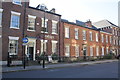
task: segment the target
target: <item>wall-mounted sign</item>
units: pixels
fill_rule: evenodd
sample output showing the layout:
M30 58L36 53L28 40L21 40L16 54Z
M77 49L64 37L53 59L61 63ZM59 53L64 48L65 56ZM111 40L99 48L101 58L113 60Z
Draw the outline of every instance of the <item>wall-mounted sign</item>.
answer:
M23 43L28 43L28 38L24 38L22 39Z
M45 35L45 38L54 39L54 36L50 35Z

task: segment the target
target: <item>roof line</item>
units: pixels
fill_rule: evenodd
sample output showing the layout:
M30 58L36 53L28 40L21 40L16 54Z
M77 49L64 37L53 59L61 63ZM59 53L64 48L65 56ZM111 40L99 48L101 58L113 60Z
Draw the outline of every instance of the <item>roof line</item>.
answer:
M42 11L44 12L44 10L38 9L34 7L29 6L28 8L29 8ZM61 16L60 14L53 13L49 11L46 11L46 12L54 15Z
M70 22L66 20L65 21L62 19L61 18L61 22L69 23L70 24L79 26L85 28L93 30L99 31L99 29L95 29L87 27L81 25L75 24L77 23Z

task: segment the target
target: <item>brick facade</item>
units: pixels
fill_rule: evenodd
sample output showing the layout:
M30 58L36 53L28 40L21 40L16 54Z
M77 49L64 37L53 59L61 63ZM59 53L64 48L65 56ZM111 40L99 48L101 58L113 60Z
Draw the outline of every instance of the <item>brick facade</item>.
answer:
M48 11L44 12L43 10L37 8L29 7L29 2L22 2L22 4L21 5L17 5L11 2L4 2L0 8L3 9L2 15L3 13L2 20L2 27L0 27L0 35L2 35L2 37L0 37L0 42L2 43L0 49L2 56L2 60L7 60L7 58L9 50L9 39L12 38L18 39L18 45L17 56L22 58L23 56L23 51L24 51L26 55L30 50L27 49L31 49L32 53L33 60L35 60L35 58L36 54L40 55L42 50L41 49L42 40L45 39L46 43L46 53L49 57L52 53L53 55L52 48L52 42L54 42L57 44L56 48L56 52L60 57L66 56L66 49L69 45L70 50L67 55L69 56L67 57L80 57L85 55L88 57L96 57L103 56L103 49L104 51L104 55L110 53L111 50L115 51L114 52L114 54L118 55L120 51L120 50L117 49L120 49L120 29L117 27L109 27L98 29L93 26L91 21L90 20L84 23L86 25L79 25L79 24L61 20L61 15ZM11 17L12 11L16 12L20 14L20 25L18 29L13 28L9 27L11 26ZM33 16L35 18L35 22L34 29L33 31L28 30L28 22L29 16ZM48 32L46 33L42 33L42 18L48 19L47 25L48 23ZM53 34L52 31L52 23L53 21L57 22L57 34ZM23 50L23 44L22 39L25 37L27 37L29 41L29 43L25 46L25 50ZM69 30L69 38L66 38L65 35L65 28L68 28ZM86 37L87 38L83 40L83 34L85 30ZM102 34L104 38L104 39L103 43L102 41ZM78 39L75 38L75 35L78 35ZM75 34L76 29L78 32L78 34ZM106 35L108 39L108 41L106 41L106 40ZM97 38L96 39L96 34L99 37ZM111 44L110 41L110 36L111 38ZM78 48L80 50L77 52ZM114 42L115 40L115 44L113 44ZM119 45L117 44L119 41ZM116 32L117 30L117 34ZM92 39L91 37L92 35Z

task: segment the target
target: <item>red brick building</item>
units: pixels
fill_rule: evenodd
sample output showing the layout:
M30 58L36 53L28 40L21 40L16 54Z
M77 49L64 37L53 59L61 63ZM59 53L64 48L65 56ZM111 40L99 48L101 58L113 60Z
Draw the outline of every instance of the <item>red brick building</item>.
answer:
M9 56L13 55L22 58L24 53L29 56L30 60L35 60L36 54L40 56L43 52L46 52L46 55L51 56L51 54L55 53L62 57L78 58L82 59L85 55L88 59L95 58L106 55L106 54L110 53L110 51L114 52L115 55L119 54L120 50L120 28L110 22L107 22L111 25L103 26L96 28L98 26L96 25L93 26L91 21L84 22L78 21L74 22L70 22L66 20L61 20L61 15L55 13L55 8L50 11L44 11L43 6L45 5L39 5L35 8L29 6L29 2L19 2L12 1L14 2L6 2L0 3L0 48L0 52L2 55L2 60L7 60L8 53L9 51ZM28 38L28 42L24 48L22 40L24 37ZM44 43L44 47L43 49L43 45Z
M12 1L14 2L4 2L3 1L2 6L0 9L2 15L1 19L2 24L1 28L2 34L2 60L7 60L8 51L10 56L12 55L20 57L24 57L23 56L24 51L26 55L29 55L29 57L31 60L35 60L35 58L36 54L41 55L43 52L43 43L44 45L44 50L46 53L46 55L50 55L54 53L58 54L59 56L60 52L60 46L59 48L60 42L60 27L61 15L55 13L55 10L48 11L44 11L40 5L37 8L29 7L29 2L16 2ZM24 37L28 38L28 42L24 50L22 40ZM44 21L45 19L45 23L44 25Z
M113 45L115 37L114 39L113 37L115 36L109 31L111 30L106 31L101 28L100 29L95 27L95 26L92 25L91 21L88 21L84 23L82 22L76 21L76 23L67 21L68 20L62 20L62 24L64 28L63 30L64 32L64 53L63 55L67 57L77 57L88 56L88 58L93 58L93 57L95 58L103 56L110 53L112 51L115 55L119 54L113 51L117 49L118 49L118 46ZM116 49L113 49L114 46ZM115 43L118 44L118 42ZM119 39L115 40L116 41ZM113 28L112 30L114 30ZM118 36L117 34L116 36Z

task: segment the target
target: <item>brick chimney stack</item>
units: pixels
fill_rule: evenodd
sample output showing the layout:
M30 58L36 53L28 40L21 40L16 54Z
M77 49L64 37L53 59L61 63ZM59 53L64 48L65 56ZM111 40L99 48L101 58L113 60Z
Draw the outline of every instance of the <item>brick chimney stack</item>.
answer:
M85 25L88 27L92 27L92 23L89 19L86 23L85 21Z

